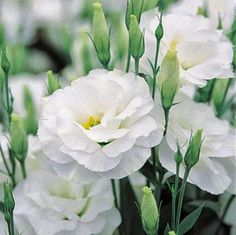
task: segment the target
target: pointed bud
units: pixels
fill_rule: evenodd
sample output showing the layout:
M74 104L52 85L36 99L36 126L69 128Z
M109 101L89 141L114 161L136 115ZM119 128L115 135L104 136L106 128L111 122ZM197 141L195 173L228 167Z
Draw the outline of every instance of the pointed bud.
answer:
M2 48L2 59L1 64L2 70L3 70L5 74L9 74L10 68L11 66L7 56L6 49L6 48L4 45Z
M202 142L202 135L203 129L199 129L196 133L191 139L188 147L184 158L185 164L188 169L192 168L195 164L196 165L199 160L200 153Z
M7 214L8 212L6 220L9 221L11 218L8 217L11 216L15 206L15 202L12 194L12 185L9 183L4 183L3 187L4 191L4 209Z
M143 227L145 231L148 235L156 235L158 227L159 221L159 214L158 209L155 198L153 196L151 188L145 187L143 189L144 194L142 200L141 207L141 211Z
M50 95L57 90L61 88L60 82L59 81L55 75L52 71L48 71L47 73L48 77L48 86L47 91L48 89L48 95Z
M37 115L36 113L34 101L31 93L28 87L26 86L24 86L23 91L24 100L24 104L26 112L26 115L23 120L24 127L26 131L27 134L31 134L36 135L38 126L37 119Z
M218 115L220 115L222 111L223 106L227 92L229 87L230 81L230 79L216 79L216 81L215 81L212 93L212 97L213 103L215 107L215 111L216 110Z
M163 24L162 23L162 15L161 15L159 24L158 25L155 31L155 35L157 40L160 41L162 38L164 34Z
M162 105L165 110L169 110L171 107L173 103L175 95L180 85L179 76L179 62L177 57L177 53L175 49L171 48L167 53L164 58L161 64L160 71L157 77L157 80L161 95L161 97Z
M102 65L106 66L109 64L110 60L110 37L108 28L104 13L101 4L97 2L96 1L93 5L94 10L93 19L93 40L96 51L97 52L98 58Z
M175 154L174 158L175 162L179 165L182 163L183 157L181 152L180 149L179 145L178 145L176 154Z
M143 56L145 47L144 46L144 38L143 34L140 29L137 19L138 18L134 15L131 15L130 18L129 36L130 43L130 47L131 55L132 55L134 59L139 59Z
M18 115L12 113L10 127L10 131L11 147L14 153L14 154L18 161L23 162L25 159L27 155L28 149L28 141L26 132L23 126L22 121Z

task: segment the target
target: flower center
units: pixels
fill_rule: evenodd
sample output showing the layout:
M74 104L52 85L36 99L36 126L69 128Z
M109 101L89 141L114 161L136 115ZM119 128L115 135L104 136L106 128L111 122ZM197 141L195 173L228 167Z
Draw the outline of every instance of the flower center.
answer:
M178 42L176 41L178 40L173 40L170 45L170 51L176 51L176 47Z
M86 121L88 122L83 123L82 126L86 129L88 130L92 127L100 124L101 120L98 118L92 117L94 116L89 116L88 120Z

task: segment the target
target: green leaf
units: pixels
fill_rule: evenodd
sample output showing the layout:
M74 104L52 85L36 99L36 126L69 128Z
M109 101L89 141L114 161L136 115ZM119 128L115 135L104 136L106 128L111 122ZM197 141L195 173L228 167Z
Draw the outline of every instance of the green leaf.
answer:
M204 206L204 202L203 204L187 216L186 216L180 224L179 229L179 235L182 235L189 231L194 225L198 219Z
M168 223L164 231L164 235L168 235L171 230L169 225Z

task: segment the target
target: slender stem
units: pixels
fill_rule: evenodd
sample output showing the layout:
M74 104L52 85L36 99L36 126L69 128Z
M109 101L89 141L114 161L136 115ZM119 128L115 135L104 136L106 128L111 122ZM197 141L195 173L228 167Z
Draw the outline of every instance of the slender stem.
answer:
M131 57L130 47L130 43L129 41L128 48L127 61L126 68L126 72L129 72Z
M186 168L185 170L184 177L182 181L180 194L179 196L177 212L176 219L176 234L179 235L179 227L181 214L183 202L185 191L187 183L187 179L189 175L190 169L191 168Z
M20 164L23 178L25 179L27 176L25 164L25 161L21 161Z
M12 235L12 231L11 233L12 229L11 222L9 221L7 221L8 231L9 235Z
M169 113L170 109L164 109L165 121L164 134L165 137L167 131L169 118Z
M12 213L12 218L10 222L11 230L11 235L14 235L14 218Z
M176 164L176 173L175 177L174 190L172 193L172 206L171 221L172 228L174 231L175 227L175 223L176 217L175 218L176 212L176 200L178 188L179 182L179 170L180 166L177 162Z
M157 65L159 53L160 45L160 40L157 40L156 43L156 52L154 66L155 71L155 75L156 75L157 69Z
M118 210L119 209L117 197L116 191L115 180L113 179L111 179L112 189L114 197L114 200L115 206Z
M138 75L139 73L139 59L135 59L135 74Z

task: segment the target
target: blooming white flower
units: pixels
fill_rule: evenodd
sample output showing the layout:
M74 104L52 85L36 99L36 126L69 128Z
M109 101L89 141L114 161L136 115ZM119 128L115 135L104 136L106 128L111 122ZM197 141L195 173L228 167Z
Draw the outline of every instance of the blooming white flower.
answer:
M32 97L35 107L36 110L39 116L41 105L42 97L45 95L46 91L46 82L45 84L46 77L46 73L45 75L39 74L40 75L35 75L24 73L26 74L21 74L13 76L10 79L10 84L11 92L14 98L14 102L13 103L14 107L14 112L18 113L18 114L23 116L25 114L24 95L24 88L28 88Z
M187 14L196 15L198 14L199 10L206 10L207 14L207 16L210 20L211 26L213 29L217 29L220 20L224 31L229 32L231 28L234 19L236 15L235 16L236 5L236 1L232 0L181 0L171 6L169 10L170 12Z
M175 48L177 50L177 54L180 65L180 76L182 84L191 83L201 87L206 85L207 80L215 78L228 78L233 77L231 65L233 54L232 43L225 37L221 31L211 29L210 22L207 18L199 15L195 16L180 14L175 14L168 14L163 16L163 20L164 35L161 41L160 47L159 60L158 64L160 64L167 51L171 48ZM141 65L145 71L151 73L151 67L147 59L154 61L156 44L155 31L159 22L156 10L152 10L142 15L141 25L145 30L145 54L141 61Z
M92 70L87 77L82 77L74 81L71 86L65 88L57 91L43 104L43 109L39 124L39 129L38 134L44 151L49 158L60 165L70 169L80 168L79 172L85 172L81 168L89 170L86 177L91 173L106 176L110 178L120 178L128 175L136 171L142 167L150 155L150 148L156 145L161 141L163 133L163 121L162 116L158 116L161 120L156 122L152 115L153 105L153 101L150 95L149 89L144 79L131 73L127 74L117 70L109 72L105 70ZM65 173L66 169L60 171Z
M225 191L231 183L231 179L223 165L217 161L220 159L227 160L227 157L234 156L233 138L230 134L230 127L227 121L223 121L215 117L212 108L203 103L196 103L186 98L185 100L171 108L169 116L169 122L166 139L166 144L161 145L160 163L171 172L175 174L175 167L174 154L177 149L177 140L182 148L183 155L186 151L190 137L199 129L203 129L203 139L199 162L191 169L188 181L191 183L196 185L202 189L213 194L219 194ZM180 176L183 177L184 168L181 164L180 172Z
M32 174L24 181L17 185L14 191L15 204L16 202L14 213L16 228L20 234L29 235L74 235L78 234L89 235L95 234L106 235L111 235L117 226L120 224L121 220L118 210L113 207L113 196L109 180L101 179L92 184L77 184L62 178L60 176L51 174L45 171L39 171Z

